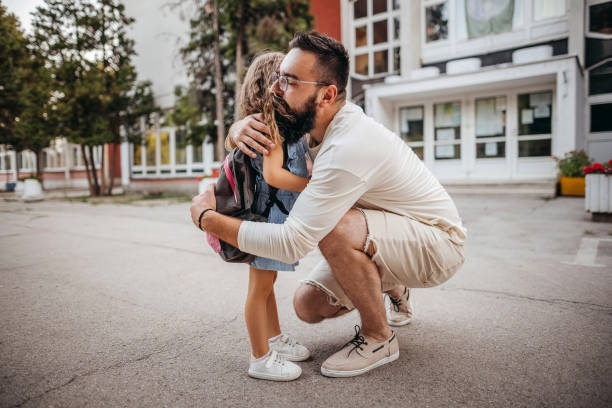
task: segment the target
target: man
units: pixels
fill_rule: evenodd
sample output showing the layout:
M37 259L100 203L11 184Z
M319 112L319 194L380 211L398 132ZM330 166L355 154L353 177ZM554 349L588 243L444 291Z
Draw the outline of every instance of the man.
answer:
M191 215L196 225L246 252L291 263L303 257L317 245L325 258L297 290L294 299L295 313L304 321L314 323L343 314L355 307L360 313L362 325L352 340L323 363L321 371L325 376L346 377L359 375L399 357L398 337L390 330L388 318L401 324L409 319L409 288L436 286L448 280L464 262L463 247L466 234L454 203L440 184L406 144L396 135L364 114L359 107L345 101L349 62L346 51L340 43L324 35L314 33L296 35L280 68L274 91L293 115L293 124L303 132L308 132L318 151L313 164L311 181L299 197L284 224L244 222L215 212L214 191L212 187L192 200ZM231 139L244 151L248 151L247 145L264 152L273 147L262 134L268 131L255 115L235 123L230 132ZM394 314L386 315L381 289L391 295Z

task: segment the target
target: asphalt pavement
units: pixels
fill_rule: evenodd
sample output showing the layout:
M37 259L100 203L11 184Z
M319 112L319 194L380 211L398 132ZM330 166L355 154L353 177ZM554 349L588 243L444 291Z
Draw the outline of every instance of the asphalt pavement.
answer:
M0 197L0 406L113 407L121 406L216 407L367 407L531 406L572 407L612 407L612 224L592 223L581 198L540 199L531 197L456 196L455 200L469 232L465 265L454 278L437 288L414 290L416 317L410 325L396 329L400 346L400 359L360 377L333 380L320 375L321 362L351 338L360 319L357 312L311 326L298 320L292 308L292 293L321 256L316 250L302 260L296 273L279 273L276 290L282 329L310 348L314 357L301 364L303 376L295 382L277 383L252 379L246 376L250 350L242 312L247 288L247 266L223 263L206 244L205 237L189 220L188 203L148 202L125 204L93 204L52 200L26 204Z

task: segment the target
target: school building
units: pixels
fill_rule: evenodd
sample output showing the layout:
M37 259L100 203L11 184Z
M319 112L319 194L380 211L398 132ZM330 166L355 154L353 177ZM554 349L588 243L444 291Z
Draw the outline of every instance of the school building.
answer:
M311 11L315 18L315 28L342 41L349 51L351 62L349 97L364 108L366 112L399 134L441 181L447 184L473 184L554 183L556 176L554 156L560 157L573 149L584 149L596 161L608 161L612 156L612 0L311 0ZM97 154L120 154L117 176L127 188L195 189L195 175L206 173L217 164L212 161L212 145L189 146L174 129L161 127L158 123L145 131L144 145L99 148ZM79 148L60 141L47 150L47 172L57 176L49 186L85 184L79 174ZM16 153L0 150L0 171L10 174ZM136 34L151 36L146 30L137 30ZM161 26L148 23L151 30ZM19 163L27 165L27 157Z

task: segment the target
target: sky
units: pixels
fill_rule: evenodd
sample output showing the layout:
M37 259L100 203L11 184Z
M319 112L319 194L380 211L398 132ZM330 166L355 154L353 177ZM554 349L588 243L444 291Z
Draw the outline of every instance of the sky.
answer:
M153 84L153 89L159 105L163 108L172 106L174 99L173 92L175 85L186 85L188 81L185 70L179 55L179 48L188 41L189 17L190 9L172 10L166 6L169 0L124 0L127 14L137 19L130 30L135 43L136 55L133 60L137 70L139 80L151 80ZM36 7L44 4L44 0L1 0L7 9L18 17L24 30L29 33L31 29L31 13L35 11Z

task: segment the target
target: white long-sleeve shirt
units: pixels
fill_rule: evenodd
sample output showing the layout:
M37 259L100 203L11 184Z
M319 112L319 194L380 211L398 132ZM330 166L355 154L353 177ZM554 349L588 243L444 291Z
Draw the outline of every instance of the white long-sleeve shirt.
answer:
M450 233L456 242L464 242L466 234L454 202L437 180L407 145L395 134L368 116L358 106L347 102L337 113L328 126L312 168L312 177L305 190L300 194L284 224L245 222L241 224L238 235L239 248L246 252L290 263L296 262L313 249L336 225L345 213L355 205L362 208L383 210L412 218L421 222L438 227Z

